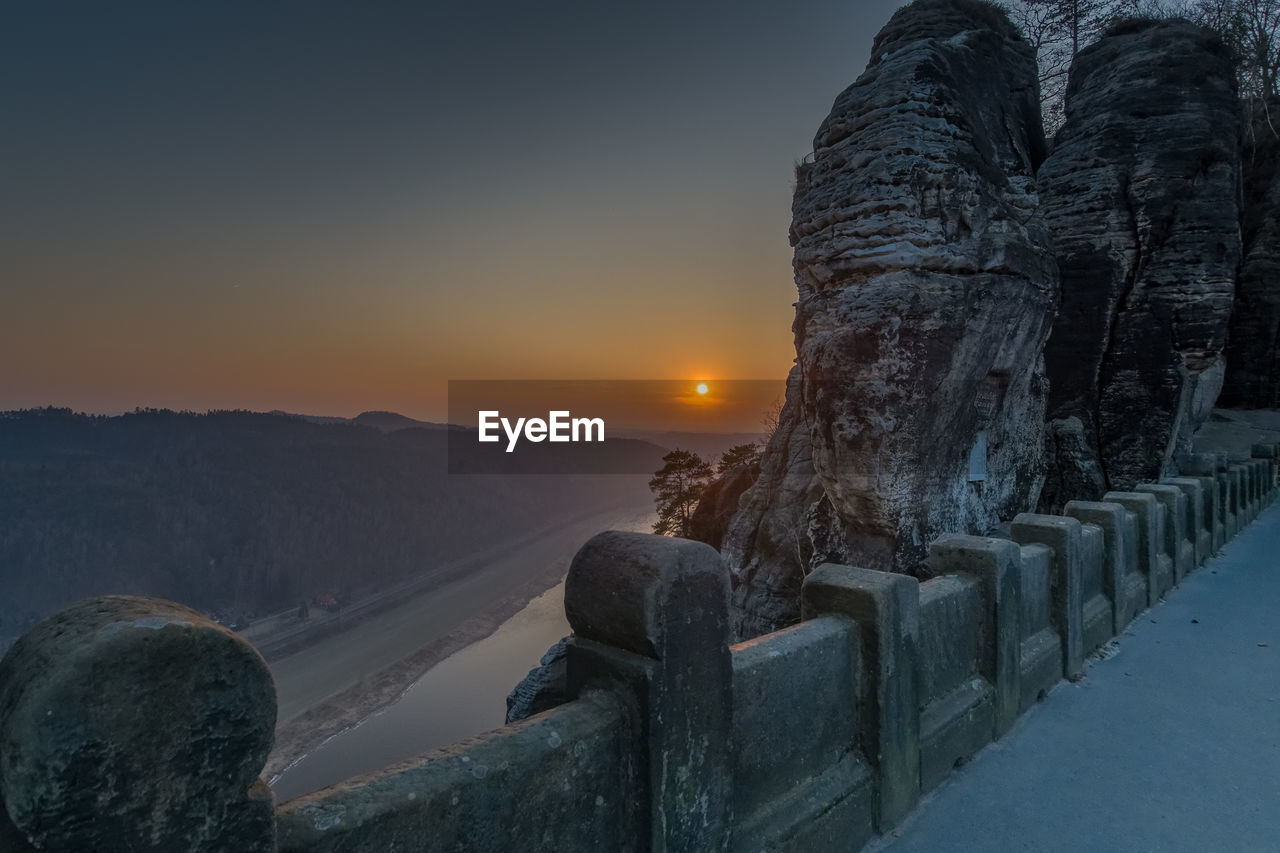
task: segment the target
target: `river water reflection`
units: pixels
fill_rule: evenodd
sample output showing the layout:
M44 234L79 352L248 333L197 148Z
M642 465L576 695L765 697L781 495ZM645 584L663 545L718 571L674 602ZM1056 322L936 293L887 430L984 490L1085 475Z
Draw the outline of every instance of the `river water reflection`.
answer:
M505 697L551 645L570 631L563 609L563 582L533 600L489 636L449 656L425 673L398 701L318 747L281 775L273 786L278 801L282 802L364 773L502 726L505 719Z

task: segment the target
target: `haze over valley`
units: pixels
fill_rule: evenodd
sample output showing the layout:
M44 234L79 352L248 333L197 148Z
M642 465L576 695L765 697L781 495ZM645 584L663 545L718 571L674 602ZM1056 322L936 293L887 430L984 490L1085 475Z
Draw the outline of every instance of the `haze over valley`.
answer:
M301 417L241 412L185 413L142 411L113 418L46 409L0 415L0 584L0 634L7 642L53 610L85 596L106 593L155 595L185 603L239 628L270 614L303 612L313 622L350 608L391 587L440 572L444 581L460 559L525 539L614 506L649 508L652 503L642 478L576 475L522 476L448 476L445 470L447 430L386 414L363 416L352 422L315 423ZM628 442L621 453L657 468L663 450L656 445Z

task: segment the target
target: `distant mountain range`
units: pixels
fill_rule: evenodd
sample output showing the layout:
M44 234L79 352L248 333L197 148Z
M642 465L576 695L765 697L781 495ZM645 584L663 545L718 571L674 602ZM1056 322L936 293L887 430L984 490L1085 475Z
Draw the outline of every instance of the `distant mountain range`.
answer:
M760 441L764 436L756 433L710 433L663 431L643 431L617 430L615 436L642 440L669 450L677 448L694 452L713 463L728 449L736 445L755 443Z
M301 418L311 423L324 424L356 424L371 427L385 433L412 428L445 430L462 428L455 425L417 420L395 412L385 411L365 411L352 418L313 415L290 413L274 409L270 414Z

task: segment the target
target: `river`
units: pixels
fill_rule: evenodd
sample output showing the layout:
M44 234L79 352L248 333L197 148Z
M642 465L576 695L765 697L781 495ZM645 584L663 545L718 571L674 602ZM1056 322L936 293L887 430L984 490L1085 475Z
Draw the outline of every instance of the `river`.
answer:
M564 616L564 581L530 602L487 637L438 662L418 680L397 701L321 745L282 774L273 786L279 803L335 783L499 727L507 717L507 695L551 645L571 631Z
M426 672L398 701L324 743L283 773L272 788L280 802L501 726L505 719L505 697L550 646L570 631L563 609L563 582L534 599L489 636L448 657Z

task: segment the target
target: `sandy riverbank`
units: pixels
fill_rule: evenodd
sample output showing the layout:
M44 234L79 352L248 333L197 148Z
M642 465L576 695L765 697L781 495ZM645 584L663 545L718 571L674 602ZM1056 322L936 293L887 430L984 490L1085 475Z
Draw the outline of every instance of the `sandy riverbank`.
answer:
M423 674L446 657L487 636L535 597L561 581L576 550L592 535L604 529L647 530L652 521L651 503L631 503L611 508L527 542L514 551L486 562L467 576L409 600L346 631L270 664L276 676L280 710L275 745L262 776L269 780L318 745L395 701Z

